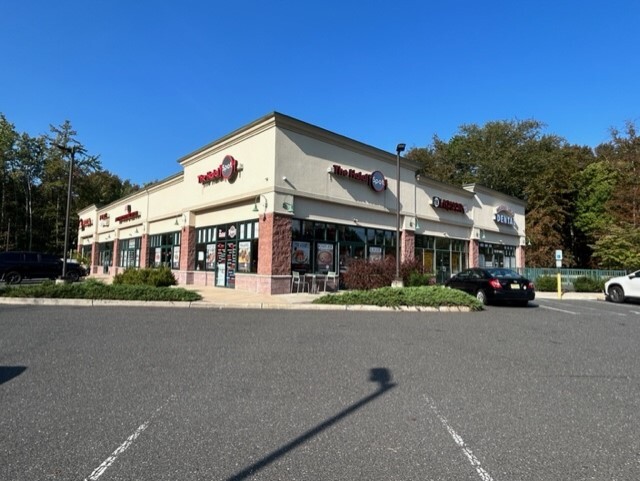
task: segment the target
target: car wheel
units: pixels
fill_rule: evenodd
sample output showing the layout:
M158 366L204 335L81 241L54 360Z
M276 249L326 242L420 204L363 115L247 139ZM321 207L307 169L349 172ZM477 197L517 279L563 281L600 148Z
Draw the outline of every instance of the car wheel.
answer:
M76 282L78 281L80 277L78 272L76 271L71 271L66 274L67 280L71 281L72 282Z
M488 302L486 294L484 290L478 290L476 294L476 298L484 305L486 305Z
M623 303L625 298L623 289L619 286L614 286L609 289L609 296L612 301L616 303Z
M6 284L19 284L22 280L22 276L19 272L15 271L12 271L7 273L4 277Z

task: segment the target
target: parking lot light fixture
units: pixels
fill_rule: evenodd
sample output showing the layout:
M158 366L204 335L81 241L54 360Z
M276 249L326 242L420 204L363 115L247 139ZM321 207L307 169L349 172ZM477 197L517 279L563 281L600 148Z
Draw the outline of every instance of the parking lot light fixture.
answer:
M396 149L396 191L397 189L396 196L396 267L395 278L392 284L393 287L403 287L403 282L400 276L400 153L404 151L407 145L403 143L398 143Z
M66 281L67 273L67 261L69 238L69 232L70 210L72 186L72 178L74 165L75 155L77 151L75 146L73 147L69 147L65 145L58 144L54 144L56 148L69 155L69 169L66 211L65 223L64 244L63 259L62 274L62 279Z

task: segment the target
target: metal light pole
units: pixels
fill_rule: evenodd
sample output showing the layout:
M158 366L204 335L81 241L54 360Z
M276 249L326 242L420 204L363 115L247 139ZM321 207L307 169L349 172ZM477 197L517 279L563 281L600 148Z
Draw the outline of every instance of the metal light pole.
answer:
M399 143L396 148L396 166L397 188L396 217L396 269L395 278L393 282L393 287L403 287L403 282L400 276L400 153L404 151L406 146L404 143Z
M69 147L58 144L54 144L57 148L66 153L69 154L70 159L68 183L66 213L65 224L64 247L63 258L62 279L66 281L67 261L67 255L69 236L69 230L70 210L72 186L72 177L74 165L74 159L76 152L76 147Z

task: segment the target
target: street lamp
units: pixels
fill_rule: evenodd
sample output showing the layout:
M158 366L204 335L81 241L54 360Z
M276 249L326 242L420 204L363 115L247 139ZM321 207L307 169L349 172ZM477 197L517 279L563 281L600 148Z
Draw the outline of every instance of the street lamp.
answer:
M395 278L392 284L393 287L403 287L403 282L400 276L400 153L404 151L406 146L404 143L398 143L396 149L396 168L397 188L396 211L396 269Z
M71 203L72 179L74 164L74 160L77 150L77 146L69 147L58 144L53 145L63 152L69 155L70 159L68 183L66 213L65 224L64 247L63 258L62 279L66 281L67 261L67 255L69 236L70 205Z

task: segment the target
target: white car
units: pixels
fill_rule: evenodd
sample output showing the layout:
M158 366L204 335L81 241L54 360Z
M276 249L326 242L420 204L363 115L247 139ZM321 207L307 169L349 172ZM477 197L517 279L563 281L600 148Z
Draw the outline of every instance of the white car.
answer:
M625 276L615 277L606 282L604 288L605 299L612 302L621 303L628 299L640 300L640 270L639 270Z

